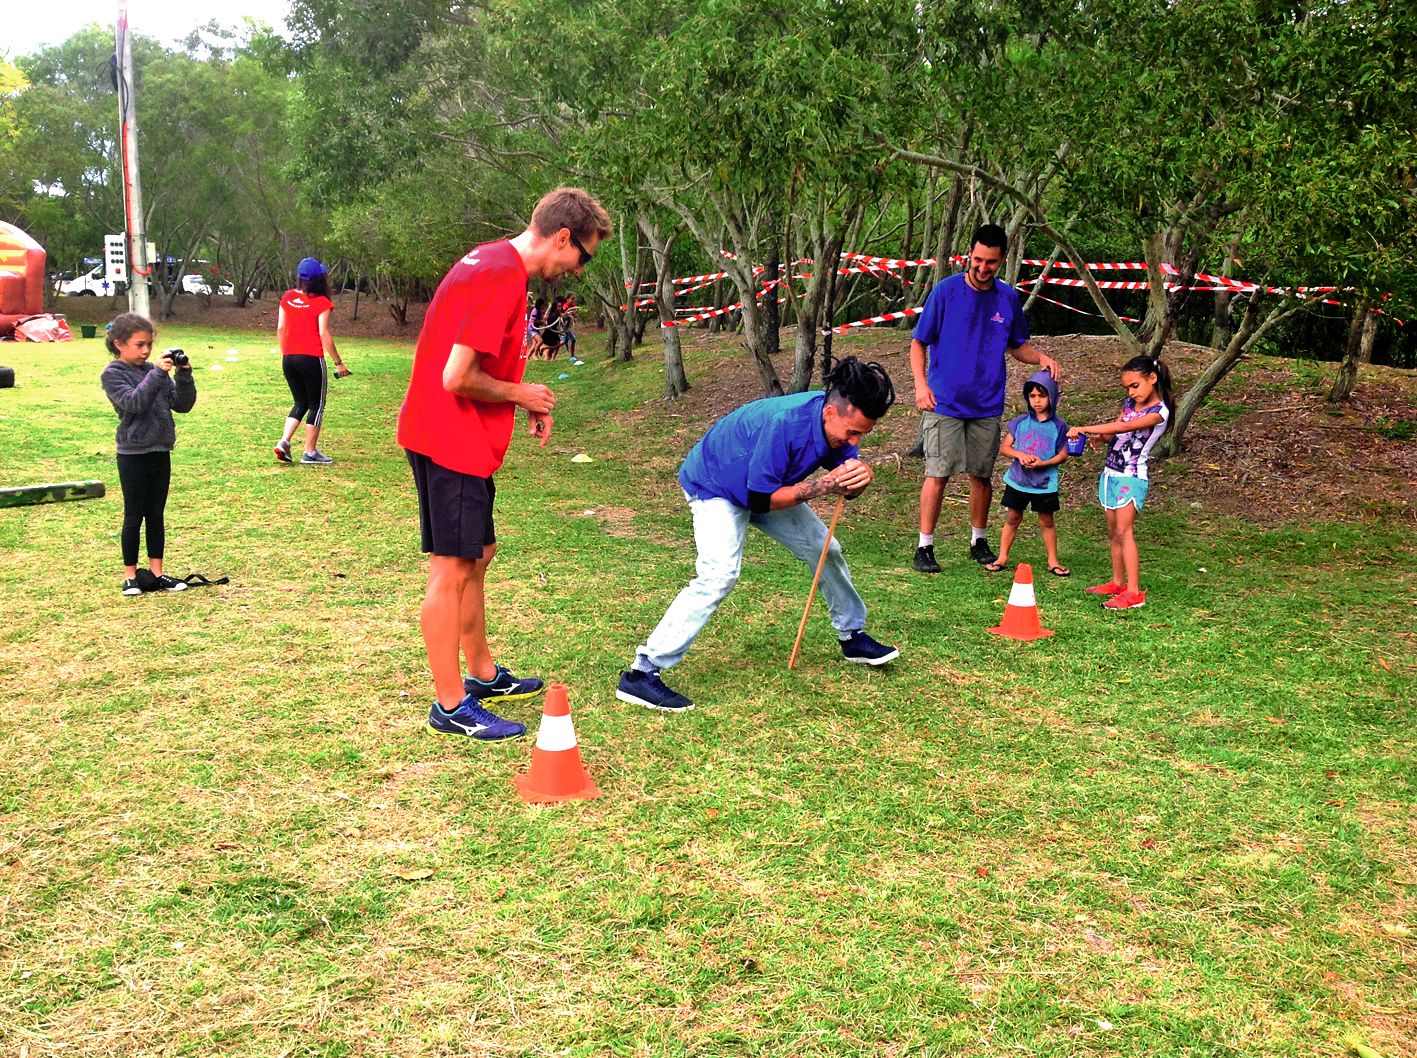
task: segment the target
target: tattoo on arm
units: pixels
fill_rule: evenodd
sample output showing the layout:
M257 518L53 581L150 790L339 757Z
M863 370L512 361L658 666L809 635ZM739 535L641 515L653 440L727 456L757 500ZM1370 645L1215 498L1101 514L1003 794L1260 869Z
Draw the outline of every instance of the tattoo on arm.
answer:
M835 494L838 490L836 482L829 474L799 483L795 488L795 496L796 502L801 503L826 495Z

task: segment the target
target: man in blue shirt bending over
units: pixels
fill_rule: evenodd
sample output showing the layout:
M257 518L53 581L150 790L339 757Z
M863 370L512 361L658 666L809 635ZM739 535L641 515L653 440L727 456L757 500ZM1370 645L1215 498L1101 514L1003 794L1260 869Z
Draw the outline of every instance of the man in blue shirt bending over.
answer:
M1029 344L1030 335L1020 300L1014 288L996 278L1007 248L1006 232L998 225L984 224L972 234L966 271L941 281L931 291L913 333L910 351L916 406L922 413L922 440L925 457L925 475L920 497L919 540L912 564L920 573L940 573L933 544L947 478L962 472L970 477L969 502L972 531L970 557L983 565L997 561L987 541L987 522L992 493L992 473L999 453L1001 416L1005 405L1006 351L1020 362L1039 366L1061 380L1059 365Z
M748 525L754 524L810 566L819 559L828 530L806 501L826 495L859 496L872 481L872 468L858 459L858 444L895 401L892 382L882 366L848 357L829 374L827 392L815 391L749 402L715 423L685 458L678 477L692 512L697 553L697 576L678 596L637 654L630 670L622 673L615 696L623 701L673 713L693 709L693 701L665 686L658 673L678 663L738 580ZM898 657L899 649L879 643L864 632L867 608L854 588L837 540L832 540L820 584L846 661L880 666ZM808 482L807 477L820 468L829 472Z

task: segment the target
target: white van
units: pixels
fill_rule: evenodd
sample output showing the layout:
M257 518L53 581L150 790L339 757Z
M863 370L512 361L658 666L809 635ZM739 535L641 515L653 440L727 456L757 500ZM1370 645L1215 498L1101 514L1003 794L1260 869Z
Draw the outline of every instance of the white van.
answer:
M56 293L63 295L80 296L105 296L119 292L117 286L104 276L104 266L100 264L89 271L73 278L60 278L55 287Z

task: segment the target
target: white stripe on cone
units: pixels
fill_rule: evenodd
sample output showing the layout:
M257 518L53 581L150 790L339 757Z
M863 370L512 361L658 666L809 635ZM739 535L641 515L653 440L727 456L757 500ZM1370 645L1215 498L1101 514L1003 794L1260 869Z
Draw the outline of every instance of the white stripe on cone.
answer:
M1033 584L1015 582L1012 586L1008 601L1009 606L1032 607L1036 606L1036 601Z
M535 747L544 751L557 752L573 749L577 746L571 715L557 716L543 715Z

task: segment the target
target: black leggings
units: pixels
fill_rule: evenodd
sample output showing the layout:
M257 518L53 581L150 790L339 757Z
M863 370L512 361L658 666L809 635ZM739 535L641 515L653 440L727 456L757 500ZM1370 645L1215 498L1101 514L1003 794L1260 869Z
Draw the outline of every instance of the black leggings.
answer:
M124 566L135 566L138 562L140 525L146 523L147 554L151 560L164 558L165 538L164 512L169 490L171 470L170 451L160 451L140 454L117 454L117 466L124 502L121 543Z
M282 359L283 371L294 401L288 417L299 420L308 416L308 425L317 426L322 424L327 388L326 360L322 357L303 355L285 355Z

